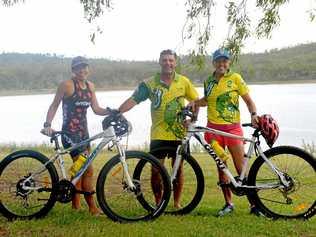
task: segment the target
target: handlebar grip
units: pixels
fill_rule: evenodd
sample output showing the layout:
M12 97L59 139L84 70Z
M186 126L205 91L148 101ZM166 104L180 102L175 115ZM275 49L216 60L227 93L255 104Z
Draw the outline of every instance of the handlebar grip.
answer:
M244 123L243 122L242 127L253 127L252 124L253 123Z

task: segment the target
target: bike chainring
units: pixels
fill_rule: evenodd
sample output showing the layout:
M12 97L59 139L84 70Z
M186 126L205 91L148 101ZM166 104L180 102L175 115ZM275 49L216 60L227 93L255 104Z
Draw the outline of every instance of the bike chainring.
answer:
M70 181L66 180L62 179L64 180L60 180L53 188L53 193L55 196L56 200L62 203L67 203L71 201L76 191L75 187Z
M234 194L238 196L243 196L247 194L248 193L248 189L245 187L236 187L230 182L230 183L223 186L228 186L231 190L233 193ZM247 178L244 178L242 181L242 185L247 185ZM235 176L237 177L234 177L237 182L241 181L239 177L240 176Z

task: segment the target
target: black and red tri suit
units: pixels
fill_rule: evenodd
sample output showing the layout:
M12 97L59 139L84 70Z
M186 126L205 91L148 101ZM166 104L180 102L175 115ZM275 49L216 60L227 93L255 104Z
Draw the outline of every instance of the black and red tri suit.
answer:
M68 138L62 137L62 143L65 149L71 146L75 143L78 143L84 140L89 138L88 128L87 121L87 110L91 104L92 93L87 82L85 82L87 88L83 89L81 88L78 81L72 78L74 85L74 93L69 97L62 99L63 120L62 131L66 132ZM90 144L86 144L70 152L70 156L74 157L78 155L86 150L90 148Z

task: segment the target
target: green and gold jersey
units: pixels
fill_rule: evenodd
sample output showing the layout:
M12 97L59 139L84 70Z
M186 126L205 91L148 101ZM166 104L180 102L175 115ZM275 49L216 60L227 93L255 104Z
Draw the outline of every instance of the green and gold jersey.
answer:
M238 73L232 73L227 73L218 81L211 75L204 83L204 95L207 100L208 105L207 110L208 121L215 124L225 124L240 123L239 100L239 96L243 96L249 92L249 90L246 84L242 78Z
M196 90L189 79L179 74L175 73L174 78L169 87L160 80L160 75L158 72L156 75L140 83L138 87L133 93L132 98L135 102L139 103L147 99L151 99L151 120L152 118L151 137L152 140L179 140L184 134L184 129L182 124L177 115L177 113L185 106L185 99L189 101L198 99L198 94Z

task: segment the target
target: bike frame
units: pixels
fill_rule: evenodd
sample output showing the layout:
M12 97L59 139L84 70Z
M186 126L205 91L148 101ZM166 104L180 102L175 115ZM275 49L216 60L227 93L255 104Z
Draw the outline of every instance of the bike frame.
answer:
M36 190L42 187L30 187L24 184L33 178L37 175L45 171L46 167L49 163L53 163L57 160L58 165L62 175L62 179L67 179L67 173L65 168L64 163L63 155L67 154L83 145L85 145L94 140L98 139L102 139L96 147L89 155L85 163L71 180L72 184L75 185L89 166L98 155L103 148L110 142L112 141L114 146L116 147L120 156L120 160L123 167L125 177L129 187L133 189L135 186L132 181L131 177L128 172L128 167L126 161L125 151L120 142L120 138L117 137L115 133L114 128L111 126L104 131L78 143L66 149L61 149L56 137L55 140L55 152L43 166L42 168L36 171L30 176L22 182L22 187L26 190Z
M182 158L183 150L186 154L189 150L189 144L191 137L195 137L203 147L214 160L218 168L224 172L229 178L233 186L237 188L265 189L278 188L283 185L286 187L289 185L284 176L265 155L254 133L251 138L248 138L232 134L218 130L206 127L200 126L195 125L194 123L189 123L188 130L186 135L182 141L182 144L178 146L176 158L173 169L171 177L171 181L175 180ZM240 140L251 143L245 156L245 162L238 180L237 181L220 157L216 154L211 145L207 143L201 133L205 133L206 132ZM242 182L246 176L248 166L251 156L255 150L258 152L259 156L261 156L273 172L277 174L282 184L278 183L270 185L262 185L252 186L244 185Z

